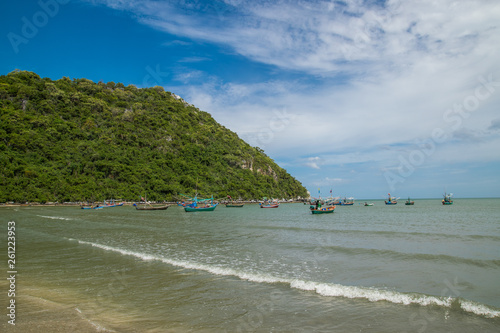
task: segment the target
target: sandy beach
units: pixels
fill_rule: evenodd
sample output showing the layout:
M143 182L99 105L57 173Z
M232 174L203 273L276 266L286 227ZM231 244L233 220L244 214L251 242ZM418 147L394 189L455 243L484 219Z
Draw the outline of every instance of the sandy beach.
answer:
M81 315L75 307L66 305L44 298L40 297L36 291L29 290L19 291L16 297L16 315L15 326L8 323L6 315L4 316L0 326L2 332L8 332L37 333L41 332L64 333L68 332L83 333L108 332L113 332L112 330L108 330L90 322ZM1 290L7 289L7 284L2 282L0 285Z

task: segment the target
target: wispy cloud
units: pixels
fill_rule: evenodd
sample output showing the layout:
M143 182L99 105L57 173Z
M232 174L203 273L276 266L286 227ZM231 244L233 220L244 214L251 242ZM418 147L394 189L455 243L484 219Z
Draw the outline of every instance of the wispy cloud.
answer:
M362 76L398 73L428 62L430 66L440 66L439 62L453 61L473 54L485 54L498 44L500 7L496 1L471 0L458 2L454 1L404 1L370 2L358 0L341 2L323 1L308 2L274 1L202 1L196 0L140 1L93 0L91 2L104 4L112 8L131 12L141 22L174 35L228 46L238 53L253 60L287 69L298 70L311 74L325 76L336 75L340 72L353 73Z
M322 162L321 158L319 157L309 157L311 158L306 158L308 159L304 162L304 166L305 165L311 168L316 169L320 169L320 166L319 166Z
M497 40L499 7L495 1L417 1L393 1L378 5L363 1L332 2L322 1L311 3L304 1L298 3L286 1L267 2L259 1L208 2L198 1L140 1L106 1L101 1L112 8L132 11L141 22L175 35L229 46L240 54L254 60L290 69L299 70L319 75L327 75L340 72L354 72L359 74L367 72L378 73L392 67L393 71L403 70L422 57L429 55L444 60L480 51L477 47L484 47L483 42Z
M194 56L192 57L188 57L180 59L178 62L185 63L192 63L197 62L210 61L211 59L207 57L204 57Z
M181 59L180 70L175 77L181 84L170 83L169 89L179 93L190 102L209 112L219 121L249 141L253 139L272 156L317 171L316 181L326 181L328 168L335 165L357 165L374 172L397 169L397 163L439 132L446 138L435 143L435 153L427 156L420 168L430 168L445 163L461 163L472 157L478 161L500 161L500 154L494 152L499 140L498 106L500 102L500 3L494 0L390 1L264 1L243 0L209 1L194 0L138 1L93 0L92 2L129 12L140 22L192 43L212 44L252 62L265 64L270 68L265 79L256 83L244 80L228 81L206 69L190 69L188 65L208 61L204 56ZM273 112L285 110L289 118L281 127L273 123Z

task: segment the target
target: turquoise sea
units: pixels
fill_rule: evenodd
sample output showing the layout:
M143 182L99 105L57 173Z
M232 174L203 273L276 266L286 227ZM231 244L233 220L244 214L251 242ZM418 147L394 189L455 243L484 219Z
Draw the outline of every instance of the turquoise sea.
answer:
M500 199L456 199L452 206L443 206L440 199L416 200L414 206L405 206L403 200L393 207L376 200L373 207L364 207L360 201L353 206L339 206L333 214L311 215L308 204L282 204L276 209L263 209L249 203L242 208L227 208L221 204L214 212L185 213L181 207L173 206L164 211L137 211L131 206L82 211L77 207L0 207L3 258L1 268L7 276L7 223L14 220L16 228L16 327L8 324L7 310L2 311L1 332L36 332L42 327L53 327L53 332L73 331L132 332L500 332ZM8 282L0 282L2 307L6 310Z

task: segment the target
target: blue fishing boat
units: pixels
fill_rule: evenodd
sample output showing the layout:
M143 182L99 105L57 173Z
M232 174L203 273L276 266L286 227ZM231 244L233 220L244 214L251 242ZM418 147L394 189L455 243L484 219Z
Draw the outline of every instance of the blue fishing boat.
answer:
M184 208L185 212L209 211L213 211L217 207L217 203L214 203L213 194L211 198L205 199L199 199L196 193L195 197L190 197L186 195L182 194L181 195L188 198L192 202L189 204L184 204Z
M451 198L453 194L452 193L446 194L446 191L444 194L444 199L443 197L442 204L445 205L451 205L453 204L453 200Z
M312 208L310 209L312 214L324 214L333 213L336 207L337 206L328 206L324 207Z
M388 200L385 201L385 204L388 205L396 205L397 203L397 198L393 197L392 198L389 192L388 196Z

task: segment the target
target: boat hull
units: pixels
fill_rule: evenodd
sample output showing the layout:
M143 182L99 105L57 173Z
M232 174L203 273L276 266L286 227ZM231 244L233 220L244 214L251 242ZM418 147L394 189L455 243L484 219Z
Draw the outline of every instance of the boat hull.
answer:
M231 208L240 208L244 206L244 204L227 204L224 206Z
M83 207L82 205L81 209L90 210L100 209L104 208L104 206L88 207Z
M260 208L277 208L280 206L278 205L260 205Z
M109 208L123 206L123 203L119 203L121 204L113 204L102 206L102 208Z
M398 203L396 202L391 202L385 201L385 204L388 205L395 205Z
M136 207L136 210L165 210L170 206L162 206L160 207Z
M217 205L212 205L214 206L206 207L184 207L185 212L190 212L207 211L211 211L215 210L216 206Z
M314 214L324 214L333 213L335 209L335 207L329 207L325 208L311 209L311 213Z

